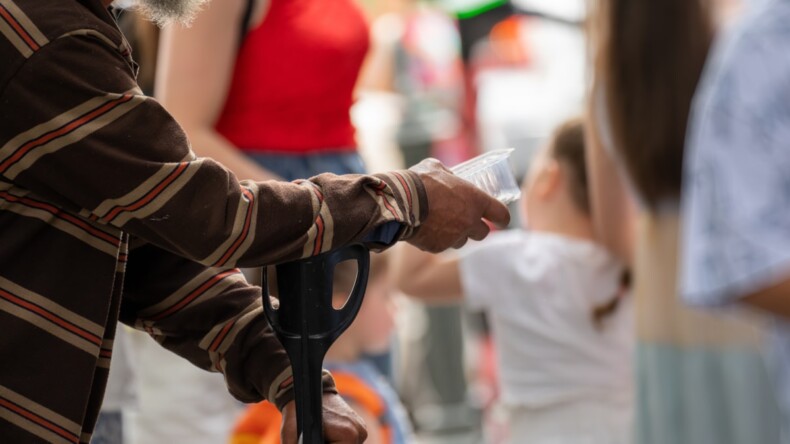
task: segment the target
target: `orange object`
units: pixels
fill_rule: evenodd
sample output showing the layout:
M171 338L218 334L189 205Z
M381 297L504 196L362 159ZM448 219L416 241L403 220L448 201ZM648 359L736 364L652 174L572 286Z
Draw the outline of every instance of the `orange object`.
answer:
M282 417L280 413L273 404L265 401L250 406L239 419L232 433L229 444L275 444L280 443L280 429ZM385 443L390 443L392 439L392 431L384 419L386 408L385 400L371 387L360 378L352 373L337 371L333 375L338 391L343 397L356 408L364 409L373 416L380 419L379 425Z
M259 403L250 405L243 414L237 423L232 433L229 444L257 444L280 443L280 436L281 414L274 405L266 401L263 401Z
M489 37L493 51L501 62L514 65L525 65L530 63L532 57L522 38L522 29L527 23L524 18L517 16L512 16L500 22L493 27L490 33Z

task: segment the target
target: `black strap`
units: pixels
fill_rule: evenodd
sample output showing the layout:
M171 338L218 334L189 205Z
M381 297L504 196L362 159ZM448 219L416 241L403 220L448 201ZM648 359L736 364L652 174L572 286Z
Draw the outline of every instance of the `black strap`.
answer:
M250 29L252 15L256 1L254 0L246 0L245 10L242 16L238 46L240 47Z

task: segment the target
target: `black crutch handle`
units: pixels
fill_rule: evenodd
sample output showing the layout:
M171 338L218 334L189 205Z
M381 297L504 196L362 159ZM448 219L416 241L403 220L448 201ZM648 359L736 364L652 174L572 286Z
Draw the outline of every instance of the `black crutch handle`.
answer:
M367 284L369 268L369 249L361 244L352 244L313 257L276 265L279 306L275 310L270 299L266 267L262 272L263 305L265 314L289 356L293 370L297 420L300 443L309 444L323 444L322 411L322 365L325 354L331 345L354 320L360 308ZM332 306L334 269L336 265L347 260L355 260L357 264L357 276L352 291L343 307L336 309Z

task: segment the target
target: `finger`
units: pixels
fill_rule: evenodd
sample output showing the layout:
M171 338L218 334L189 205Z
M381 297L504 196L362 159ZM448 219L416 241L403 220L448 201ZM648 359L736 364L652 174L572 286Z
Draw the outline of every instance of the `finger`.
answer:
M285 429L281 429L281 444L298 444L298 438L296 430L290 430L286 431Z
M490 230L489 226L482 220L479 220L478 223L471 227L469 235L469 238L474 240L479 241L485 238L489 234Z
M347 425L343 426L337 426L325 429L324 434L325 442L332 444L341 444L362 443L367 437L367 431L363 428L356 426Z
M281 437L281 442L284 444L297 444L297 429L295 407L295 401L291 401L282 409Z
M489 197L488 199L489 203L483 213L482 217L492 222L499 227L502 228L506 227L510 222L510 213L508 207L495 199Z
M422 172L424 173L434 171L450 172L450 170L438 160L434 158L428 158L424 159L416 165L413 166L409 169L416 172Z
M357 429L359 437L359 441L360 443L364 443L367 439L368 435L368 432L366 428L363 424L357 424Z
M347 444L363 442L363 436L366 436L366 427L363 419L337 395L330 394L326 394L323 399L324 403L323 407L324 411L323 415L324 423L324 437L328 443Z
M460 238L454 245L453 243L453 248L458 249L462 248L467 242L469 240L465 237Z
M296 428L292 427L294 428L283 426L280 433L281 437L281 444L298 444L298 434Z
M360 442L358 428L352 424L344 423L336 423L334 424L328 424L324 429L324 434L325 442L333 444L347 444Z

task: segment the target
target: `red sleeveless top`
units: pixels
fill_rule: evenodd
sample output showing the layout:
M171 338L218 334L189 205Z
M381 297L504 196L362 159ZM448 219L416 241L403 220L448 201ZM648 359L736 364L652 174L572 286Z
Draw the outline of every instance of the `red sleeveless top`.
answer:
M216 130L243 151L303 154L317 152L355 150L354 132L349 114L353 91L362 62L369 46L368 26L361 10L350 0L270 0L269 8L262 23L248 33L239 50L226 103L216 125Z

